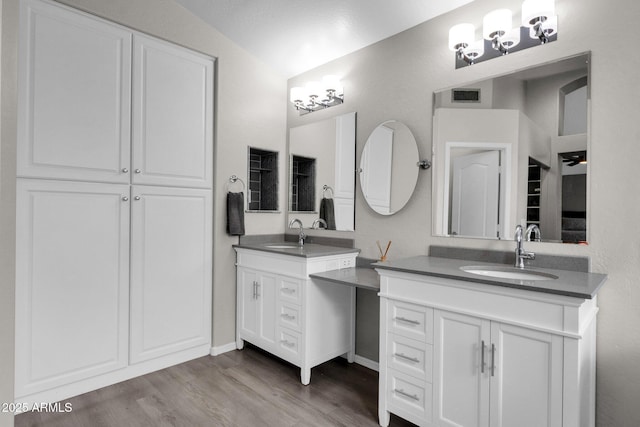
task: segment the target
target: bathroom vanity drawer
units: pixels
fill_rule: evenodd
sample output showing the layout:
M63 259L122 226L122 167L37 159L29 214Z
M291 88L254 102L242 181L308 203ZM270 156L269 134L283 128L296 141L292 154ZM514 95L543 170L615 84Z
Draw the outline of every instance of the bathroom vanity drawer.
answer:
M289 302L300 305L302 301L302 285L303 281L301 280L285 277L279 277L278 282L278 297L280 301L284 301Z
M295 331L291 330L287 328L279 328L277 345L279 351L286 360L298 360L300 356L301 334Z
M389 332L430 344L433 344L433 309L418 305L391 300L387 300L388 307L387 311L388 315L387 322Z
M389 410L394 413L418 425L424 425L425 421L431 422L432 418L432 398L433 388L431 383L422 381L400 372L390 369L387 373L388 378L387 399Z
M433 363L433 348L431 344L427 344L423 342L407 338L402 336L389 333L387 341L387 363L388 367L428 382L432 382Z
M292 329L298 332L301 332L301 307L296 305L280 302L278 304L278 324L281 326Z

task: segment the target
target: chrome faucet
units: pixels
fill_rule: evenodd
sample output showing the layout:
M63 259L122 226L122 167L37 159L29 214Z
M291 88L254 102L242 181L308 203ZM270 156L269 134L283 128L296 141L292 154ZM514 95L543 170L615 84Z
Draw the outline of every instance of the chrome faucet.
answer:
M312 228L314 229L318 229L320 225L323 225L326 230L328 226L325 220L321 218L316 218L312 224Z
M295 218L297 219L292 219L289 223L289 228L293 228L294 225L297 224L299 225L299 238L298 245L303 247L306 236L303 231L303 225L302 223L299 219Z
M524 259L535 259L535 253L525 251L523 247L523 228L521 225L517 225L515 231L515 239L516 243L515 256L515 267L520 268L524 268ZM530 233L528 235L530 238ZM529 231L529 229L526 230Z
M527 242L528 241L532 241L531 238L531 234L535 232L535 237L533 241L540 242L541 240L541 232L539 228L536 224L530 224L527 228L525 233Z

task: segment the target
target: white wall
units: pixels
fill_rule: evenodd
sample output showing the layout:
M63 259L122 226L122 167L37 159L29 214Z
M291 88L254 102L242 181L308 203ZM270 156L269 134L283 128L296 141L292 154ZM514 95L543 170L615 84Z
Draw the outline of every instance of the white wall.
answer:
M226 198L225 185L229 177L235 174L247 182L247 147L255 145L280 152L280 183L286 183L286 79L253 57L172 0L61 0L60 2L204 53L217 58L216 70L215 117L214 234L213 318L213 346L221 346L235 342L235 253L231 246L239 240L226 235ZM2 120L0 202L0 338L0 403L13 401L13 341L15 217L15 178L17 51L18 0L2 0ZM246 234L283 233L285 216L281 214L246 214ZM13 422L12 417L2 413L0 417L0 426L10 426ZM286 192L282 190L279 205L286 206Z
M484 14L498 7L508 7L515 11L520 11L521 0L477 0L468 5L400 34L291 79L289 85L298 85L326 74L343 75L346 104L298 118L289 107L288 123L290 127L340 113L338 109L357 112L357 151L359 160L366 139L377 124L389 119L404 121L415 133L421 157L431 157L432 93L442 88L462 86L466 83L587 51L592 51L589 183L589 246L529 242L528 249L542 253L590 256L593 271L608 273L610 278L599 295L597 374L597 417L599 426L640 426L640 326L640 237L635 225L640 217L640 202L637 196L640 170L635 164L640 154L640 73L640 58L615 47L614 39L635 40L640 39L640 29L634 20L640 13L640 2L625 0L556 0L560 31L558 41L458 70L454 70L454 54L447 49L448 30L453 24L470 21L480 28ZM454 245L484 249L513 250L513 242L433 237L431 231L431 181L433 171L422 171L412 201L399 213L390 217L378 216L366 207L359 189L356 194L356 246L362 249L362 256L377 257L376 240L394 240L389 255L391 259L426 253L429 245ZM377 319L359 320L358 324L376 324ZM376 310L362 310L370 314Z

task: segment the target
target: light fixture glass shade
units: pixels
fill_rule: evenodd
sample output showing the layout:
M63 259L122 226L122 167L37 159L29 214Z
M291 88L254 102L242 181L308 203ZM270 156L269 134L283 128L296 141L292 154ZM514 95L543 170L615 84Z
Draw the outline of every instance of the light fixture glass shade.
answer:
M540 21L543 21L555 15L555 7L554 0L525 0L522 5L522 26L531 27Z
M305 88L308 96L311 97L313 96L318 97L322 96L324 91L323 90L321 83L319 82L313 81L315 82L309 82L306 86Z
M293 87L290 92L290 100L293 104L297 101L303 101L305 96L305 89L302 87Z
M327 91L332 90L330 91L335 91L337 93L342 92L342 87L339 76L334 75L328 75L323 77L322 84L325 90Z
M508 9L497 9L485 15L483 22L483 38L487 40L492 40L496 35L500 36L508 32L512 27L512 12Z
M475 28L473 24L465 23L461 23L463 24L458 24L452 27L449 32L449 49L453 51L457 51L459 47L466 47L474 42L475 34Z

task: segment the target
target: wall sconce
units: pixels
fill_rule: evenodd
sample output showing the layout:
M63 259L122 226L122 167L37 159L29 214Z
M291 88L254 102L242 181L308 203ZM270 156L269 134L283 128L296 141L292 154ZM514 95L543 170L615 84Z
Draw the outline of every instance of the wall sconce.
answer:
M453 26L449 33L449 48L456 53L456 69L525 49L557 40L557 17L555 13L554 0L525 0L522 5L522 26L514 28L512 26L512 12L508 9L499 9L486 14L483 20L483 39L475 41L475 27L471 24L466 23Z
M303 115L311 112L341 104L344 102L344 95L342 86L339 76L329 75L323 77L322 82L311 82L303 87L293 87L290 92L290 100L298 111Z

